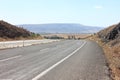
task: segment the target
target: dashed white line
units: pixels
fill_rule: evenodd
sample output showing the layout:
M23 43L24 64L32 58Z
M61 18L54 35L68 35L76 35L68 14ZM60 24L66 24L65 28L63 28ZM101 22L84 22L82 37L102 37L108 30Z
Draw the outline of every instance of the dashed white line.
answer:
M69 55L58 62L44 71L42 72L31 80L38 80L39 79L46 74L51 70L57 66L64 61L70 57L83 47L86 43L85 41L81 46L74 51Z
M9 58L0 60L0 62L7 61L9 60L18 58L22 56L23 55L20 55L12 57Z

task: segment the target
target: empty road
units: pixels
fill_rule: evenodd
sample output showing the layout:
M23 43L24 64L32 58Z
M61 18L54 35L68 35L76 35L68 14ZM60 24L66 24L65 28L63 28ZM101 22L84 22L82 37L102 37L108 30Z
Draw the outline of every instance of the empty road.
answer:
M106 65L106 59L105 59L103 51L99 45L94 42L85 40L64 40L62 41L55 42L43 44L30 46L18 48L8 49L4 50L0 50L0 80L111 80L108 75L110 74Z

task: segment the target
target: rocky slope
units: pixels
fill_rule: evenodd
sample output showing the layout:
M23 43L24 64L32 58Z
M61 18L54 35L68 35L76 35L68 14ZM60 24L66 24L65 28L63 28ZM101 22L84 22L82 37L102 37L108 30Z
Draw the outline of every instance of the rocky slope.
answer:
M120 22L119 24L113 25L108 28L107 28L103 30L98 33L99 37L103 39L104 40L108 41L108 42L112 40L120 39Z

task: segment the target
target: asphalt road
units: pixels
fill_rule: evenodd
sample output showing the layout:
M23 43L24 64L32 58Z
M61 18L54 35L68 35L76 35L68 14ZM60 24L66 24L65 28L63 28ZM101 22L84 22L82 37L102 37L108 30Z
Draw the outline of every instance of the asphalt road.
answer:
M104 56L103 51L95 42L89 41L71 40L65 40L63 41L55 42L37 45L30 46L26 47L16 48L12 49L0 50L0 80L110 80L109 75L108 67L106 65L106 61Z

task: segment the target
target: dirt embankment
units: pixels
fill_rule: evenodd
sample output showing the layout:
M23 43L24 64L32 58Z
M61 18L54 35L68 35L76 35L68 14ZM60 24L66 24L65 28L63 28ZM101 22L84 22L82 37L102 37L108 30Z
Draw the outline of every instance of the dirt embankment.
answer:
M0 41L4 41L13 40L28 39L37 38L41 36L38 34L33 33L21 27L18 27L9 23L2 20L0 20Z
M111 77L115 80L120 80L120 23L118 24L116 24L109 27L99 32L95 35L94 35L89 39L91 39L99 43L103 48L109 64L109 66L111 70Z

